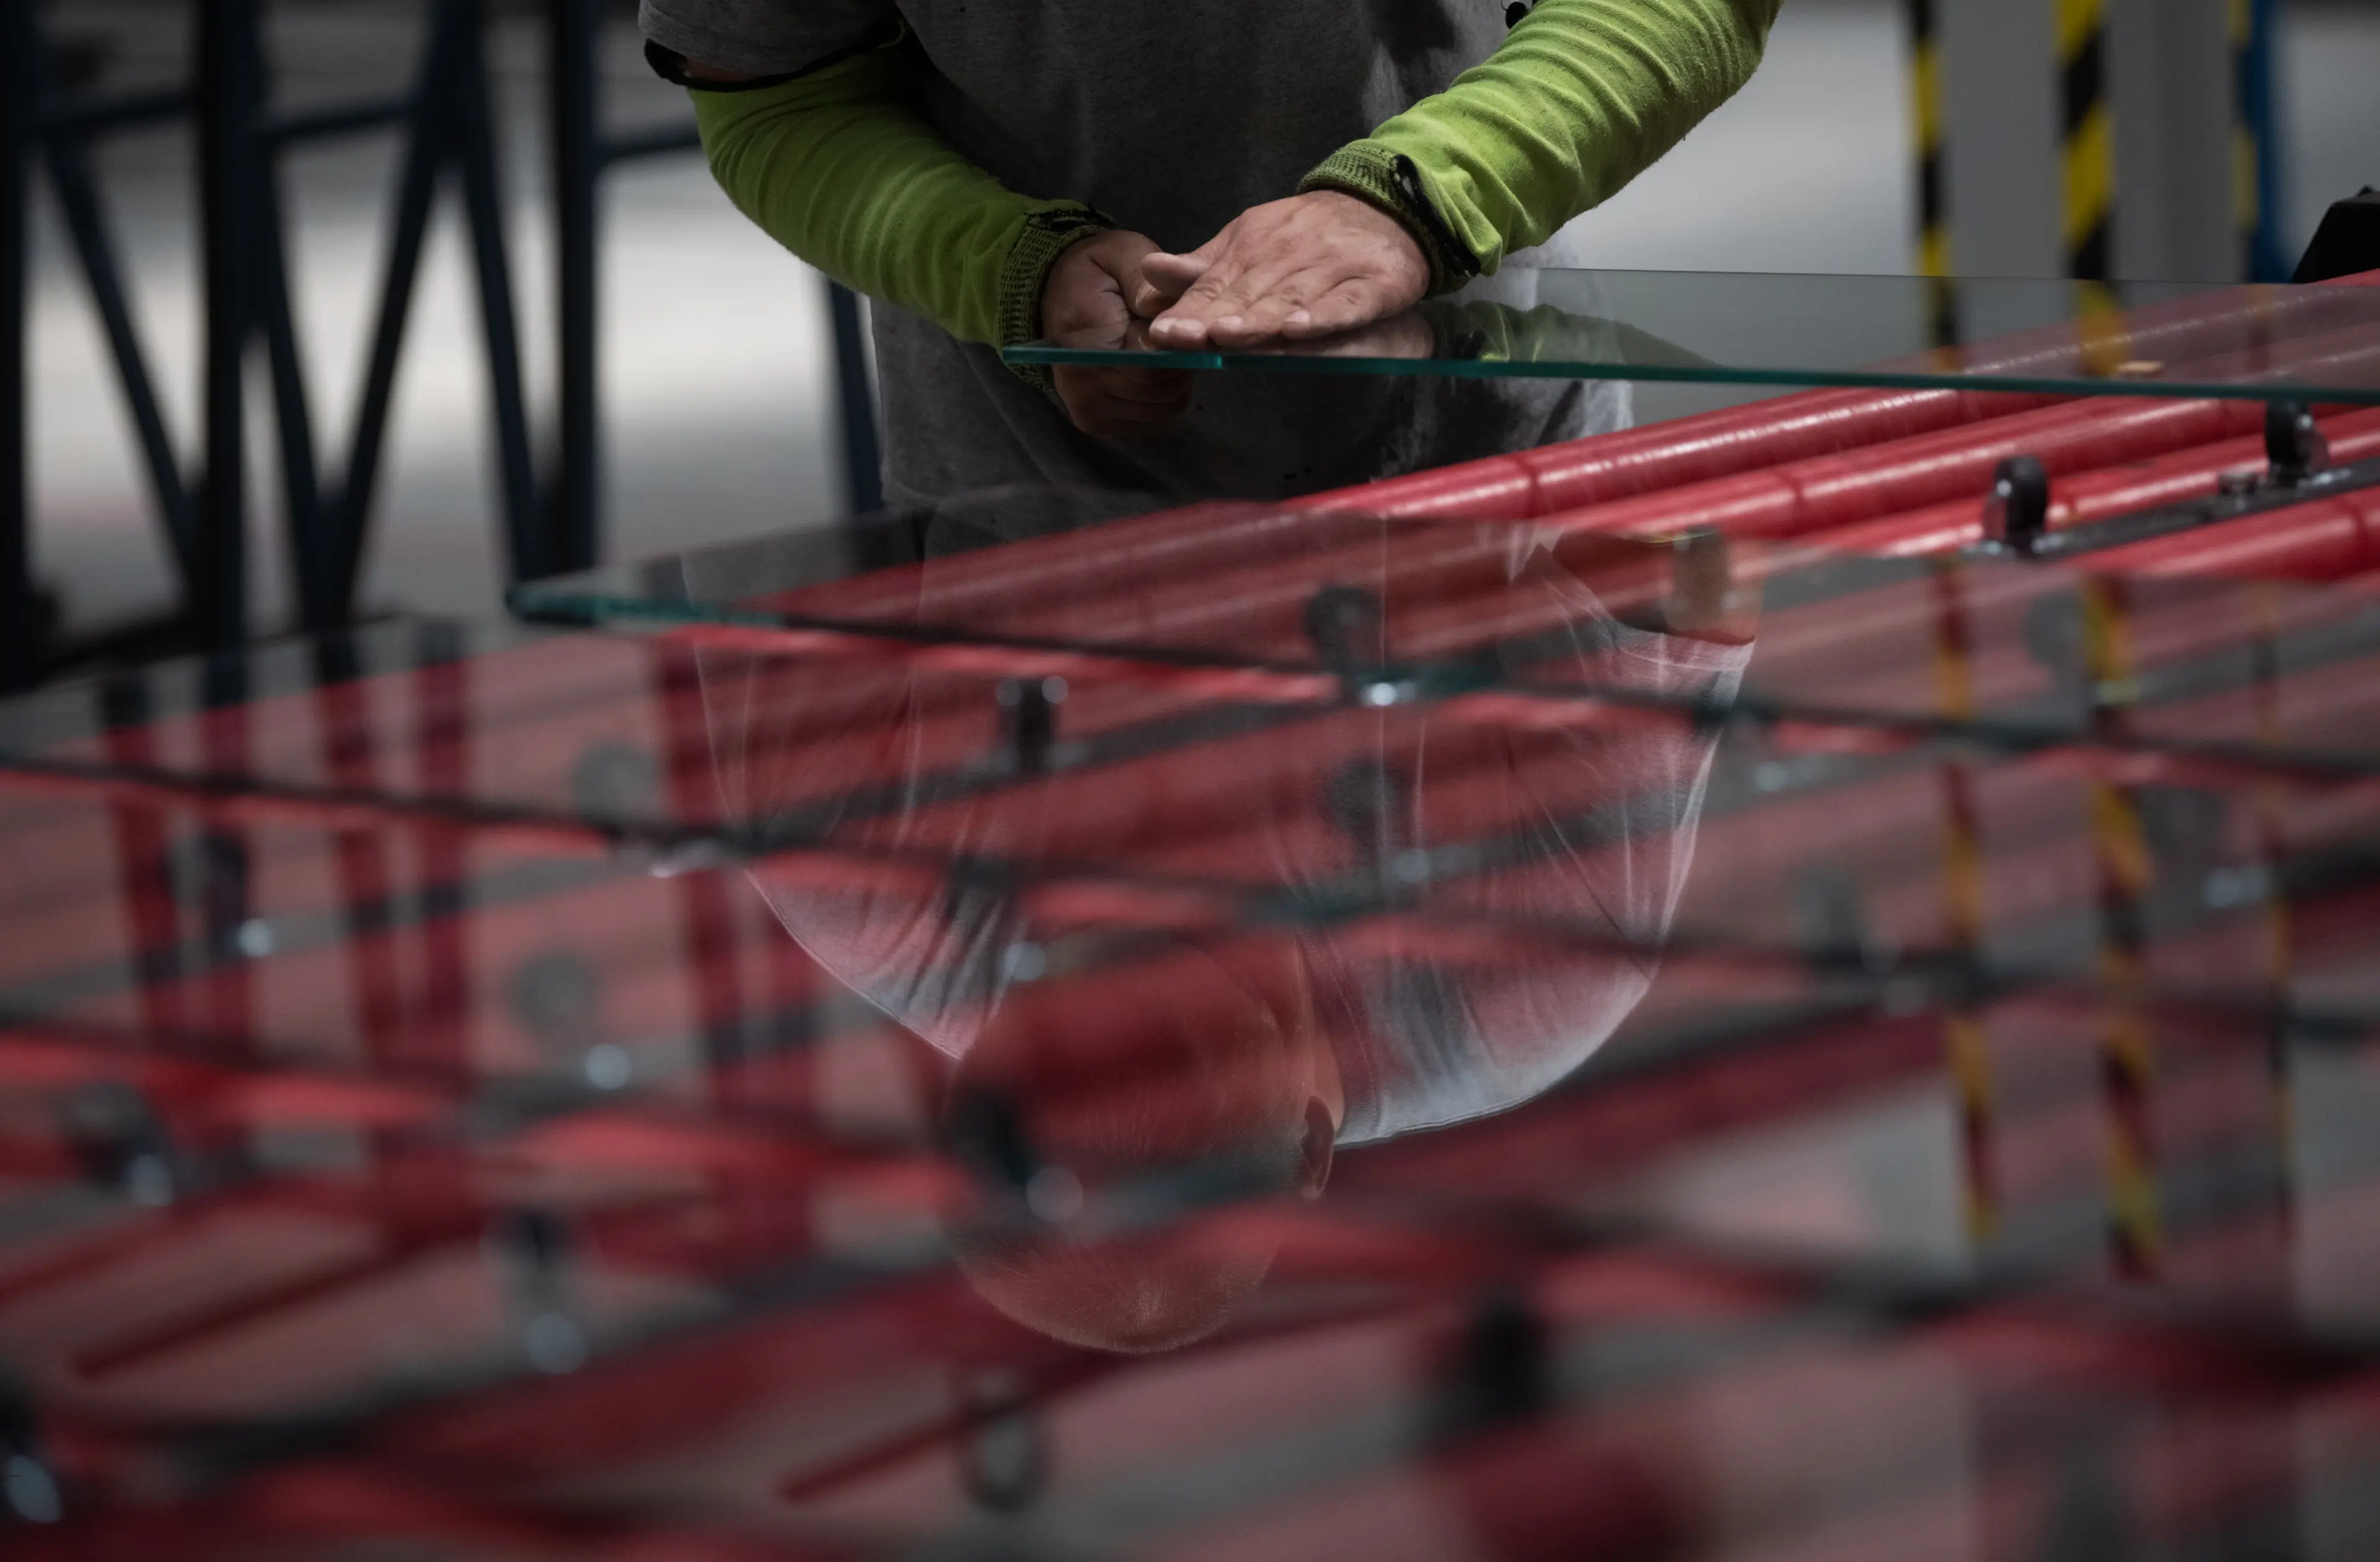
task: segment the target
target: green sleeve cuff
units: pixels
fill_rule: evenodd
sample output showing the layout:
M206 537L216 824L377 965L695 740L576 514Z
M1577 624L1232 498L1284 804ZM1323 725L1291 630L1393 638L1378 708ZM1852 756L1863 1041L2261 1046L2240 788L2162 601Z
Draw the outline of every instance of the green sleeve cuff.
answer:
M1039 301L1050 269L1069 246L1112 225L1077 201L1038 200L1010 189L952 148L910 105L903 50L880 46L771 86L727 93L698 89L690 93L714 175L738 208L793 252L854 290L932 320L960 339L1001 348L1040 335Z
M1368 140L1351 143L1308 173L1299 183L1299 193L1327 189L1360 198L1395 216L1416 240L1431 268L1430 295L1435 296L1460 288L1480 272L1479 261L1447 225L1428 195L1414 162L1384 146Z
M1021 232L1003 265L1000 282L999 338L994 347L1005 348L1036 341L1041 336L1040 304L1049 274L1063 252L1083 239L1111 230L1113 225L1087 207L1063 206L1031 214L1025 218Z
M1492 56L1459 76L1449 87L1379 125L1308 177L1308 185L1346 189L1403 215L1417 232L1446 235L1432 261L1439 287L1465 256L1489 273L1512 252L1543 243L1572 217L1603 202L1655 162L1749 79L1760 59L1779 0L1538 0L1516 20Z
M1029 214L1002 267L1000 283L999 337L994 348L1004 348L1038 340L1044 335L1039 310L1050 272L1067 250L1087 238L1111 230L1113 224L1088 207L1062 206ZM1038 388L1050 389L1054 384L1050 366L1010 364L1006 365L1012 373Z

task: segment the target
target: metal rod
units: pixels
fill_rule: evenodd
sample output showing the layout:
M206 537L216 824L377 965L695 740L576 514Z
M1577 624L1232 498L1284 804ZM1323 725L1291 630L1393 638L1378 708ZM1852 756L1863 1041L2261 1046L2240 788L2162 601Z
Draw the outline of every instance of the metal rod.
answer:
M880 462L873 389L867 359L866 330L856 295L840 284L829 282L829 300L834 340L848 513L856 517L875 513L883 507Z
M597 0L552 0L550 84L558 275L559 431L551 497L552 567L562 571L591 567L600 555L599 477L600 473L598 183L602 160L596 55L603 11Z
M319 633L334 622L326 611L336 555L323 504L313 427L293 314L285 250L285 231L275 165L267 160L257 167L257 303L271 367L282 470L285 531L300 625Z
M256 132L261 68L256 0L202 0L198 9L199 153L206 305L205 409L205 476L198 507L196 574L189 584L188 605L202 644L217 649L234 647L245 638L247 616L245 510L246 502L244 368L253 321L253 183L259 165Z
M29 689L37 677L39 640L30 572L25 386L29 365L26 339L30 181L29 167L34 133L33 101L37 86L33 67L32 0L0 0L0 691Z
M540 517L507 246L484 42L482 0L455 0L457 41L454 153L459 160L479 281L511 578L516 581L546 573L550 567Z
M48 143L46 164L70 240L75 248L113 357L170 548L186 589L197 575L192 507L144 352L88 161L88 150L78 135L54 134Z
M368 538L370 516L394 388L437 181L451 132L451 117L443 97L455 48L451 9L443 7L425 57L415 118L401 176L378 318L348 462L334 511L338 549L333 595L343 616L354 598Z

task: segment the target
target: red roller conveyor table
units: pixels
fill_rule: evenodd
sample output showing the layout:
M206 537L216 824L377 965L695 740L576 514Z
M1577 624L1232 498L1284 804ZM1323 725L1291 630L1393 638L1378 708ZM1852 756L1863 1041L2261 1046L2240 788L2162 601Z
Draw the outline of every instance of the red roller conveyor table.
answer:
M1969 348L1980 388L1829 388L1298 500L1087 516L1060 495L1001 499L1008 543L957 551L941 514L890 519L855 545L771 543L524 592L528 628L395 623L43 691L0 711L0 1542L9 1557L1296 1558L2364 1557L2380 1550L2380 411L2323 402L2007 389L2074 351L2070 330ZM2227 384L2353 379L2380 358L2369 313L2324 290L2142 310L2128 351Z

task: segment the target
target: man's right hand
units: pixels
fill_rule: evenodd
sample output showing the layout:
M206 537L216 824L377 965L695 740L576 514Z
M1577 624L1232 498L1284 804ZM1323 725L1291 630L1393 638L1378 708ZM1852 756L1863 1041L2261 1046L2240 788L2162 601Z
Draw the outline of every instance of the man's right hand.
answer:
M1059 347L1121 348L1141 329L1128 304L1143 289L1142 262L1158 246L1138 233L1112 231L1076 243L1062 253L1045 279L1040 314L1046 337ZM1053 376L1058 397L1077 429L1098 437L1117 438L1149 432L1178 418L1189 405L1193 381L1188 372L1058 366Z

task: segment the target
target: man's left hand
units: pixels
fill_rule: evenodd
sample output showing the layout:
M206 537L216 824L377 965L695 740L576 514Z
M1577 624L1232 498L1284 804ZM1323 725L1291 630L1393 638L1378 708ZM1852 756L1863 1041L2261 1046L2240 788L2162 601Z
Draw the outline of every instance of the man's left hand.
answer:
M1151 254L1143 259L1144 288L1132 299L1134 314L1154 317L1148 332L1151 345L1160 348L1240 348L1278 340L1306 340L1358 328L1406 311L1427 296L1431 270L1420 247L1401 221L1366 201L1338 191L1319 190L1251 208L1196 250L1185 255Z
M1078 242L1064 251L1045 279L1040 315L1045 335L1058 346L1114 349L1139 345L1139 325L1128 305L1146 289L1141 277L1141 262L1156 249L1152 240L1137 233L1112 231ZM1121 367L1059 366L1053 372L1053 388L1073 423L1086 433L1113 441L1144 436L1177 419L1190 404L1194 382L1185 372Z

